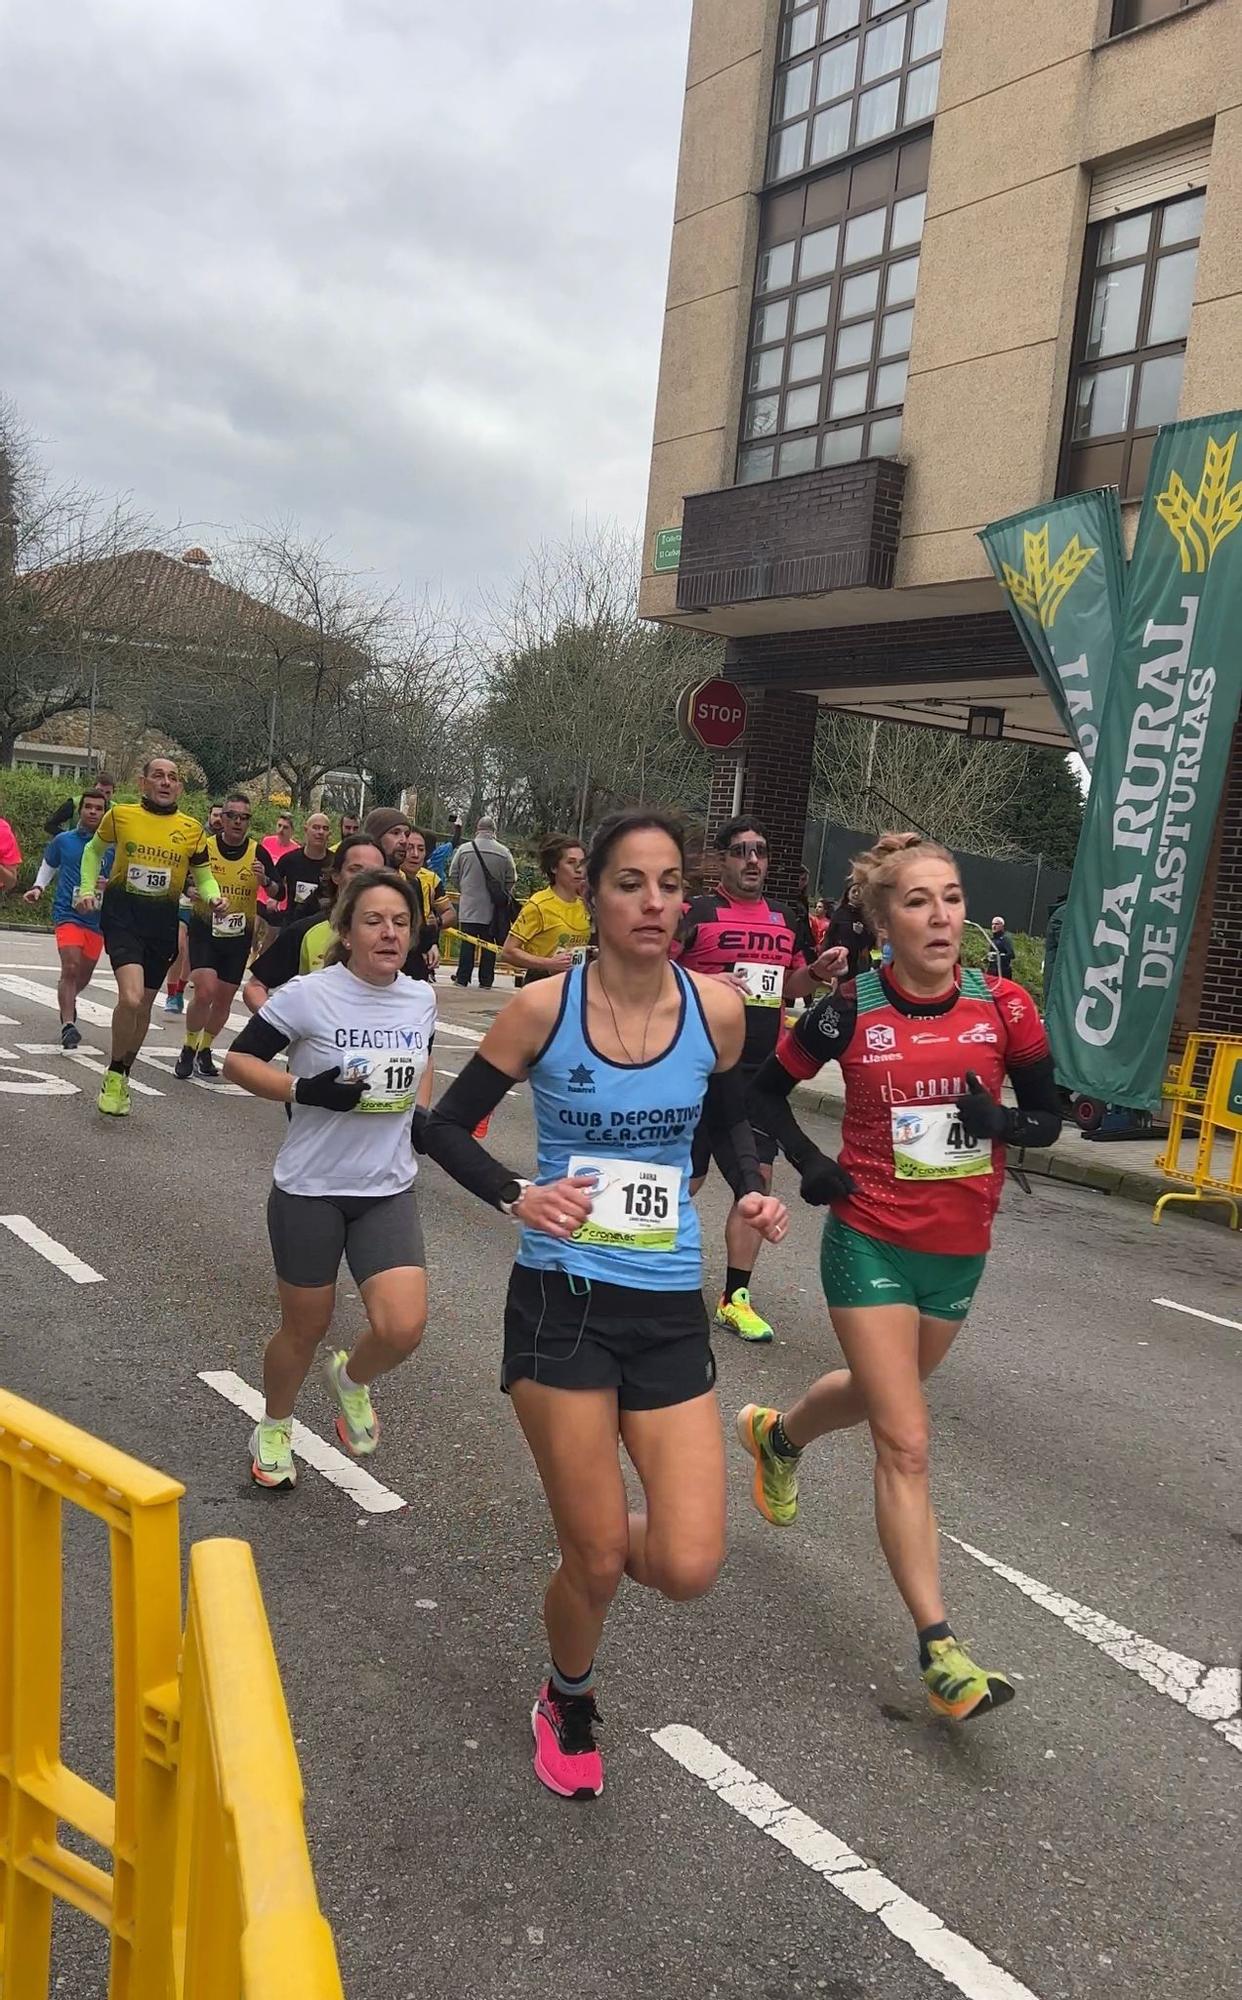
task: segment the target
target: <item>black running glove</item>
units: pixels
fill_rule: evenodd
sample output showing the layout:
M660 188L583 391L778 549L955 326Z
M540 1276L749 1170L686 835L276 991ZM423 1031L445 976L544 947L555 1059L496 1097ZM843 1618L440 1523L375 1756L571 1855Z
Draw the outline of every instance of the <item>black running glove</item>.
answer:
M1010 1119L1006 1107L992 1097L975 1072L968 1070L966 1074L967 1093L956 1099L956 1106L964 1130L973 1140L1004 1141L1009 1135Z
M363 1081L340 1083L340 1066L338 1065L309 1077L298 1078L295 1089L295 1101L300 1104L339 1112L349 1112L356 1109L364 1092L369 1089L369 1084Z
M816 1150L803 1166L800 1188L801 1198L811 1206L826 1206L832 1201L848 1197L856 1191L854 1180L837 1160Z

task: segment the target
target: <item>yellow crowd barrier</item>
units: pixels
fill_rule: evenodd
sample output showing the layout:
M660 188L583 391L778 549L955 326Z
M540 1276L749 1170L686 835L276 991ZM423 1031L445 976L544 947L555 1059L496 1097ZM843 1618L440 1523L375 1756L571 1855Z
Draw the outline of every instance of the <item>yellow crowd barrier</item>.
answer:
M1158 1197L1152 1219L1157 1224L1169 1202L1200 1202L1224 1205L1230 1210L1230 1227L1239 1227L1239 1200L1242 1196L1242 1037L1219 1037L1191 1034L1172 1080L1163 1090L1170 1107L1168 1141L1155 1163L1168 1178L1187 1183L1189 1192L1170 1191ZM1182 1147L1184 1142L1193 1142L1193 1157L1183 1164ZM1206 1083L1194 1081L1206 1073Z
M454 926L444 926L440 936L471 943L477 948L498 954L503 949L503 945L473 935Z
M110 2000L344 2000L330 1931L318 1907L302 1821L303 1788L251 1552L240 1542L202 1542L191 1551L188 1620L180 1633L179 1483L7 1392L0 1391L0 1995L5 2000L44 2000L49 1990L53 1909L60 1899L103 1926L110 1938ZM62 1524L66 1501L93 1515L107 1527L110 1549L114 1737L111 1797L62 1762ZM111 1857L111 1871L60 1844L61 1826L74 1829Z

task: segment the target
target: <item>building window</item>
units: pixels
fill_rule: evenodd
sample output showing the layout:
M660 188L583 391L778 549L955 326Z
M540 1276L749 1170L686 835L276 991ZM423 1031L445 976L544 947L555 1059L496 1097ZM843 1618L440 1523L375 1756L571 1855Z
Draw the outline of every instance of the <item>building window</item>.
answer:
M1176 417L1194 292L1204 195L1199 192L1092 225L1088 233L1068 404L1060 491L1075 491L1115 483L1124 500L1141 498L1156 430Z
M1114 0L1110 32L1113 37L1144 26L1189 8L1196 0Z
M737 478L741 484L897 452L911 341L930 140L921 137L798 188L770 196L765 206L746 374Z
M948 0L812 0L782 0L782 16L768 163L768 182L782 180L821 166L932 118L935 113Z

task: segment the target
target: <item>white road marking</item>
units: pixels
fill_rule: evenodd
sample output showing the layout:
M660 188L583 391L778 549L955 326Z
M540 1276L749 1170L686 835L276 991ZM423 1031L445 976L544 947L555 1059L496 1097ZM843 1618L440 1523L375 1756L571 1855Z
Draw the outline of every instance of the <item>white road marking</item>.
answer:
M435 1029L436 1035L445 1034L475 1044L481 1043L485 1036L481 1033L438 1017Z
M0 975L0 988L16 997L32 1001L59 1013L59 1007L54 987L45 986L33 980L18 978L10 974ZM111 1027L112 1009L90 1000L84 993L78 997L77 1010L79 1018L97 1026Z
M1231 1746L1242 1751L1242 1669L1211 1666L1162 1646L950 1534L946 1538L986 1568L1013 1584L1017 1589L1111 1659L1196 1716L1209 1721Z
M403 1510L409 1504L398 1494L384 1486L354 1460L329 1445L295 1419L292 1428L292 1448L294 1453L344 1492L364 1511L375 1515ZM198 1379L256 1421L264 1414L264 1398L233 1371L200 1371Z
M7 1027L17 1026L21 1025L19 1021L0 1012L0 1026Z
M3 1050L0 1059L6 1066L0 1069L0 1094L42 1096L79 1094L79 1087L67 1078L18 1066L15 1057Z
M29 1053L55 1056L60 1060L74 1063L102 1077L107 1073L108 1063L102 1052L93 1052L88 1049L65 1050L59 1045L30 1044L24 1042L17 1045L22 1050ZM163 1096L163 1092L140 1081L131 1074L129 1081L130 1090L135 1094L156 1097Z
M0 1224L77 1284L105 1282L103 1275L87 1264L55 1239L46 1233L25 1216L16 1215L0 1215Z
M1177 1302L1167 1298L1155 1298L1151 1303L1225 1327L1242 1332L1242 1322Z
M743 1818L762 1831L864 1913L878 1918L888 1931L967 2000L1036 2000L1031 1990L993 1962L976 1945L946 1927L936 1914L915 1900L836 1836L789 1802L711 1741L689 1726L671 1724L653 1733L652 1741Z

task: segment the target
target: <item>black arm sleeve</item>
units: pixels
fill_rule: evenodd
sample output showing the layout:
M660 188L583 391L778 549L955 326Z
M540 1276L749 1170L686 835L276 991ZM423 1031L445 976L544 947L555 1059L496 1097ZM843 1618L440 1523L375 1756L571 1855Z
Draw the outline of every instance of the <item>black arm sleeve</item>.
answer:
M785 1157L801 1172L820 1151L802 1130L794 1117L789 1099L797 1081L774 1055L768 1057L753 1079L747 1094L747 1108L752 1125L774 1139Z
M1018 1146L1049 1147L1057 1140L1063 1123L1061 1102L1055 1078L1054 1062L1051 1056L1045 1056L1032 1063L1016 1066L1009 1072L1018 1107L1008 1110L1006 1143Z
M725 1071L713 1073L709 1079L705 1105L710 1130L722 1134L727 1140L732 1159L729 1177L733 1193L738 1200L748 1194L765 1192L753 1130L748 1119L746 1098L741 1069L734 1067Z
M305 933L300 925L278 931L274 940L253 962L249 974L271 992L298 975L301 943Z
M267 1063L288 1046L290 1039L256 1014L244 1026L231 1045L230 1051L256 1057Z
M74 803L72 796L69 796L44 823L44 830L49 836L53 836L66 827L73 817Z
M421 1134L422 1149L462 1186L496 1208L519 1177L491 1155L473 1135L476 1126L497 1107L516 1080L476 1053L431 1110Z

